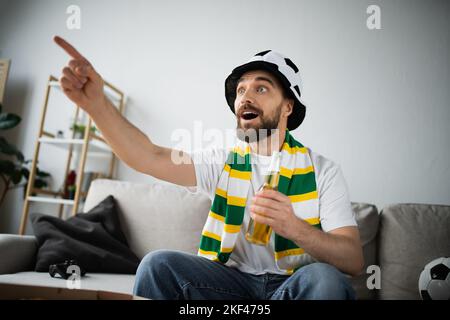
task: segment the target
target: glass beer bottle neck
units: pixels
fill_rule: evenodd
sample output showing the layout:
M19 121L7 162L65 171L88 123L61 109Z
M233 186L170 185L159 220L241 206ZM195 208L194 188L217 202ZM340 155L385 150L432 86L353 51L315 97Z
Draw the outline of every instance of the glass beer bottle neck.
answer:
M263 187L265 189L272 189L277 190L278 186L279 174L278 172L271 172L267 177L266 175L266 180Z

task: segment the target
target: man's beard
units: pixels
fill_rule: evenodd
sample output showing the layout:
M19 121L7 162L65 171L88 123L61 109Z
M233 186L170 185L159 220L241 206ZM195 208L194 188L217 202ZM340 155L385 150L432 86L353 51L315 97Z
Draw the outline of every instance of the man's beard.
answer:
M249 142L258 142L270 136L274 133L278 131L278 125L280 120L282 105L281 103L276 109L272 117L266 117L262 114L259 115L259 123L254 125L242 126L241 120L240 116L237 116L237 138L242 141Z

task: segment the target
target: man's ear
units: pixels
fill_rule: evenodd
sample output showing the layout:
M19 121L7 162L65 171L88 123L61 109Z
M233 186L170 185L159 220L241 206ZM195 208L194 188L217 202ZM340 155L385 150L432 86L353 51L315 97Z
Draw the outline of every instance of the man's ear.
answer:
M286 109L285 107L285 114L287 118L293 111L294 104L294 100L292 99L287 99L287 103L285 105Z

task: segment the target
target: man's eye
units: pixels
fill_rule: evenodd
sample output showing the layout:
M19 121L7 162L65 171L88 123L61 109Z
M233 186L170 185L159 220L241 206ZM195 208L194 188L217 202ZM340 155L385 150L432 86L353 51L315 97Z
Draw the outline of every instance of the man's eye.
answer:
M263 90L267 91L267 88L263 86L259 86L261 87L258 87L257 91L260 92L262 91L259 89L265 89ZM240 94L242 94L244 90L244 88L240 87L242 88L237 89L237 93Z
M264 86L260 86L258 89L258 91L261 91L259 89L264 88L262 89L267 90Z

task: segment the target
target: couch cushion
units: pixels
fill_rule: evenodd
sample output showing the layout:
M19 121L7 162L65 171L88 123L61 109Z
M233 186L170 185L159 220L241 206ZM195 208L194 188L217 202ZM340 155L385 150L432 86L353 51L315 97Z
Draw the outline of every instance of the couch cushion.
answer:
M351 279L352 284L356 292L357 298L363 300L376 298L376 290L369 290L367 286L367 278L371 275L366 273L367 267L376 264L376 238L379 221L379 214L376 206L365 203L352 203L352 208L355 213L355 217L358 225L365 263L363 273L360 275Z
M146 184L141 184L130 182L99 179L91 183L83 210L85 213L101 201L108 195L113 195L119 206L119 217L122 229L127 239L130 248L141 260L147 252L159 249L170 249L179 250L191 253L197 253L198 246L202 229L207 217L211 203L208 197L204 194L191 192L186 188L175 185L162 183Z
M450 206L418 204L399 204L386 207L381 212L378 238L379 246L378 258L381 271L381 289L379 294L381 299L420 299L418 287L418 280L421 272L426 264L436 258L450 255Z
M36 252L38 247L36 239L34 236L4 234L0 234L0 274L14 273L24 271L31 270L34 268Z
M123 293L132 294L133 290L135 275L117 274L93 273L88 273L80 279L80 289L109 291ZM0 275L0 283L32 285L53 287L66 288L66 280L59 278L52 278L48 273L32 272L20 272L20 273Z

